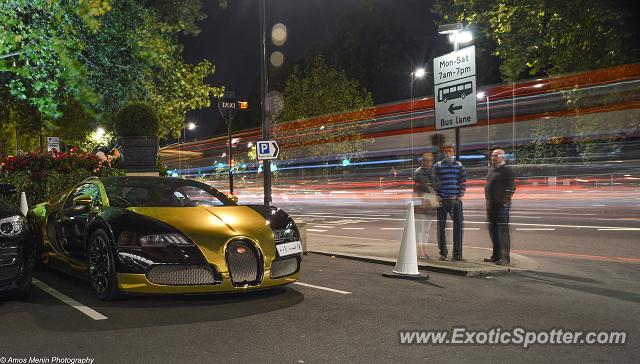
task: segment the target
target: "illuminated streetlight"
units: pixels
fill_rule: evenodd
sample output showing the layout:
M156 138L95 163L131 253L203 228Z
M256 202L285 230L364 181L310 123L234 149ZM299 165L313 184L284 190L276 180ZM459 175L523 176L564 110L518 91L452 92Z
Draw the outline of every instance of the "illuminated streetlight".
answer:
M414 73L414 78L423 78L426 74L426 70L423 68L418 68Z
M448 24L440 25L438 29L439 34L447 34L450 42L453 43L454 52L459 50L459 43L468 43L473 40L473 36L471 32L467 30L464 30L464 26L460 23L455 23L453 24ZM456 159L460 158L460 128L456 126L455 130L456 148Z
M187 125L187 129L190 130L194 130L196 128L196 124L193 122L189 122Z

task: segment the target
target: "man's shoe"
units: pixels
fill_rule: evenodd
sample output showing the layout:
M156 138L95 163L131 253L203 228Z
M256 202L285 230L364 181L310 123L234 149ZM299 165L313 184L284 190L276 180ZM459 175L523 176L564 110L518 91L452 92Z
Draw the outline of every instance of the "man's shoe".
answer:
M494 263L498 260L492 257L490 258L485 258L483 259L485 263L486 262L492 262Z
M506 265L510 265L510 262L502 259L499 260L494 263L497 265L502 265L500 266Z
M447 256L445 256L441 255L439 258L440 261L445 261L447 258Z
M465 261L467 260L462 257L454 257L453 256L452 261L465 262L467 262Z

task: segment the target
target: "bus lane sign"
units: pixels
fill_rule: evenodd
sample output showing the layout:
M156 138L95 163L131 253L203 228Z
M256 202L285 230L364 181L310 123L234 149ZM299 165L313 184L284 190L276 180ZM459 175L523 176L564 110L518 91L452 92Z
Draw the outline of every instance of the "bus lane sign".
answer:
M434 69L435 125L436 129L453 128L477 123L476 106L476 88L475 45L434 59Z

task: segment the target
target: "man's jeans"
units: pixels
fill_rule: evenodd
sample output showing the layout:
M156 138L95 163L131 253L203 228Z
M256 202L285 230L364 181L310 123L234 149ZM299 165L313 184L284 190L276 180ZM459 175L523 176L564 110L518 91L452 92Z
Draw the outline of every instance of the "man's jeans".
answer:
M510 204L492 203L487 206L487 216L489 232L493 247L492 258L496 260L503 260L510 263L510 244L509 221Z
M462 258L463 218L463 210L462 201L458 199L443 199L442 206L437 209L438 229L438 244L441 256L447 256L448 252L446 244L445 227L446 225L447 215L451 216L453 223L453 258Z

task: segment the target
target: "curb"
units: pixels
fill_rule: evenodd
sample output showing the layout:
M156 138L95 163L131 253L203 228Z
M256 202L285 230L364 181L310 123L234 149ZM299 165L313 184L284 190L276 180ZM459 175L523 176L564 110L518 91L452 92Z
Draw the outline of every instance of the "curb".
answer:
M434 272L469 277L475 277L493 275L506 274L525 271L515 267L497 269L477 268L463 268L439 266L422 262L418 262L418 269ZM340 257L340 258L387 265L391 266L395 266L396 262L394 259L385 258L381 257L365 256L353 254L322 251L311 250L308 252L319 255Z

